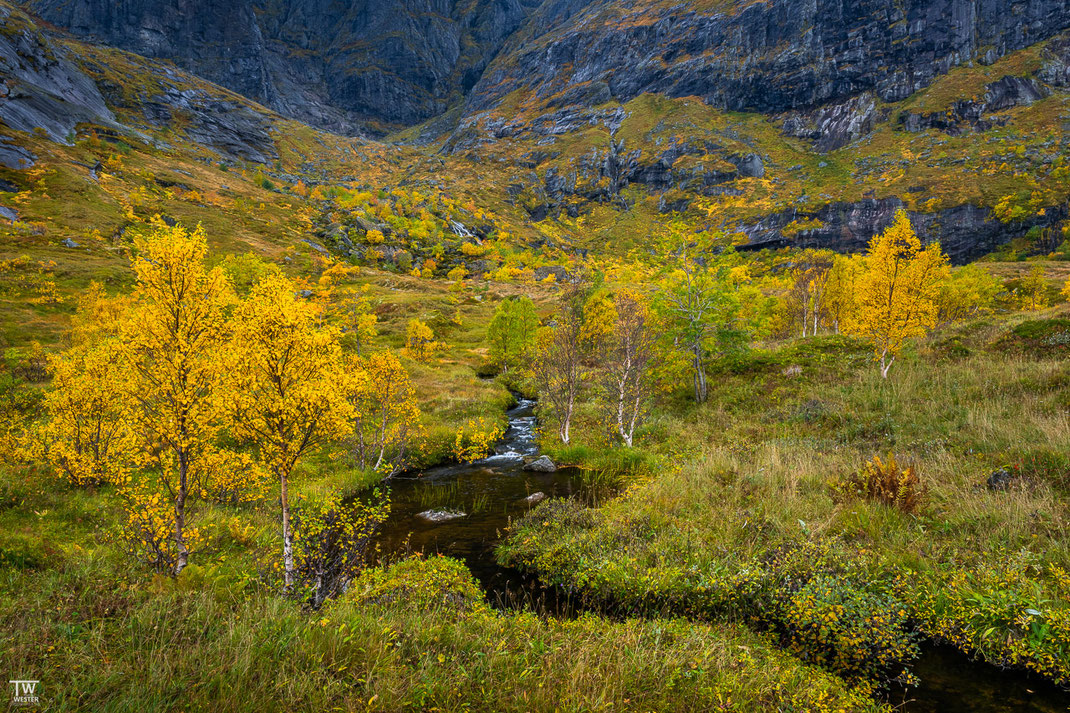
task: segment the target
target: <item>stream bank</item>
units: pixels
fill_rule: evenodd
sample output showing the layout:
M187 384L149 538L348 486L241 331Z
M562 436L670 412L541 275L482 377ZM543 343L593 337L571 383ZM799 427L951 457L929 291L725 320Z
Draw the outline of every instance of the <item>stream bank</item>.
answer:
M543 586L536 577L497 563L493 550L512 520L521 517L545 498L572 498L592 507L613 493L605 484L595 485L578 468L562 468L550 473L525 470L524 463L538 455L534 399L518 398L518 404L508 411L509 426L490 457L471 463L432 467L418 476L400 476L390 479L391 512L377 537L382 557L389 558L411 552L446 555L462 560L480 584L490 604L499 608L528 608L549 616L572 616L587 608L581 598L571 598L558 589ZM955 648L927 644L914 669L922 684L916 688L892 691L890 701L909 713L1065 713L1070 710L1070 695L1047 682L1020 671L1004 671L983 662L973 660Z
M389 481L391 504L390 514L376 538L383 558L411 552L446 555L462 560L480 583L491 605L502 608L524 606L551 615L570 615L576 611L574 605L556 589L544 587L534 577L496 563L493 550L512 520L521 517L546 498L574 498L592 506L609 493L604 485L593 485L580 468L557 468L553 473L524 470L525 462L538 454L534 400L517 396L517 404L506 412L510 423L491 456L472 463L442 465L425 470L419 475L396 476Z

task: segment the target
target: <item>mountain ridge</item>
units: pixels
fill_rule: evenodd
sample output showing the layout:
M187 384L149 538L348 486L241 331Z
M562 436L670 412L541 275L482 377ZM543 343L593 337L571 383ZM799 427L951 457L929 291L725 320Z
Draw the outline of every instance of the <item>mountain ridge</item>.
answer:
M63 30L8 13L4 20L6 42L29 49L9 51L9 70L31 60L42 66L80 68L90 101L73 113L60 102L31 121L11 122L0 147L3 186L26 186L25 157L51 153L40 141L26 138L40 128L55 142L84 141L100 128L131 133L133 143L173 156L187 151L199 161L242 166L278 186L344 181L378 190L418 188L457 198L488 214L518 246L555 255L632 250L667 221L679 220L695 231L722 230L744 248L814 247L856 252L888 225L896 208L908 209L924 241L939 240L956 262L967 262L1014 243L1014 250L1045 250L1067 214L1070 103L1070 34L1063 32L985 63L969 62L932 75L930 84L897 101L873 88L832 103L774 113L730 111L710 104L707 97L654 92L615 97L607 83L572 66L544 86L526 73L530 88L515 85L483 111L475 98L489 79L474 80L467 105L451 98L447 112L378 140L321 132L266 105L182 71L163 59L152 59L74 37ZM678 5L649 1L622 21L620 2L580 4L551 0L537 7L523 31L550 47L568 23L578 23L607 42L633 27L653 27ZM342 256L363 255L364 224L351 225L319 198L310 206L323 217L314 240L333 246L340 225L351 230L340 248ZM691 3L688 18L704 11L715 25L790 6L797 1ZM0 96L0 115L15 116L30 96L60 96L61 90L38 92L42 81L26 75ZM1030 18L1063 13L1065 3L1037 0L1003 28L1031 28ZM518 60L511 44L488 61L491 74ZM449 5L462 13L497 12L498 5L475 0L466 5ZM286 43L302 44L306 26L296 19L286 25ZM464 241L476 223L457 229L443 225L451 240ZM57 113L68 115L59 129L46 129ZM150 0L130 0L120 7L147 8ZM510 4L499 18L531 7ZM468 260L467 269L491 269L481 261ZM583 93L600 85L607 93L593 97ZM79 239L56 226L60 239ZM526 58L539 55L536 45L528 45ZM800 64L786 48L786 62ZM664 72L684 72L666 63ZM117 214L105 223L122 225Z
M939 0L935 2L800 0L671 3L652 0L409 0L377 4L331 0L240 0L222 5L196 0L30 0L22 4L36 14L82 38L165 59L257 101L285 115L337 133L382 133L436 119L460 102L466 116L496 108L512 91L536 92L551 106L592 106L612 100L624 102L651 90L671 97L698 96L715 108L771 114L814 109L870 92L883 101L899 101L924 88L953 67L977 61L986 64L1070 28L1070 4L1064 0Z
M361 133L375 134L432 119L460 98L460 89L471 85L504 36L513 30L525 16L528 0L413 0L383 4L326 0L240 0L223 4L194 0L126 0L118 4L102 0L34 0L23 4L29 11L83 39L123 48L151 58L167 59L192 72L257 101L285 115L326 130L349 135Z

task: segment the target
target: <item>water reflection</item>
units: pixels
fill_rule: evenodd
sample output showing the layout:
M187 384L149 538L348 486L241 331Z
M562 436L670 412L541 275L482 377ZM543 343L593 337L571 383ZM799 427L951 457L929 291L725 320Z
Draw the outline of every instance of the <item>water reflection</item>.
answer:
M1070 693L1061 690L1049 683L1018 671L1004 671L990 665L972 660L954 648L947 646L930 646L925 648L914 669L921 681L921 686L905 693L906 702L902 710L912 713L1065 713L1070 710ZM900 691L893 696L893 703L904 702L904 693Z

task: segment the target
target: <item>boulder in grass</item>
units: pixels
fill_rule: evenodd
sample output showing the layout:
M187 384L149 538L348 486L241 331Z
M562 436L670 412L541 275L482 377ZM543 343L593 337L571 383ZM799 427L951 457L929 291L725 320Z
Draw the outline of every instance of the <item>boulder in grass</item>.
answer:
M1014 469L1006 467L1001 467L990 474L987 480L986 485L989 490L1000 491L1006 490L1018 479L1019 475Z
M539 503L547 497L543 492L536 492L524 498L524 502L533 505Z

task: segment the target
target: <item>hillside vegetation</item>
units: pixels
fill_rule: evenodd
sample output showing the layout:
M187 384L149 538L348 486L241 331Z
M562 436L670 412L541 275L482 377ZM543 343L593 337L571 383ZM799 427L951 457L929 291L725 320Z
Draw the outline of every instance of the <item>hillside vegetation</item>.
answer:
M870 93L808 112L731 111L701 97L642 92L576 109L562 94L503 83L500 101L415 125L375 124L385 138L344 137L312 128L167 63L75 38L0 0L0 59L7 69L0 104L0 667L12 679L38 679L49 710L671 710L890 711L919 686L918 656L937 643L976 660L980 677L998 665L1057 698L1070 684L1070 283L1067 37L1060 33L1007 54L953 67L900 100ZM609 497L535 499L505 530L483 533L500 565L531 575L572 606L564 616L533 606L499 607L462 562L430 552L382 551L392 485L442 465L482 468L507 429L506 411L520 395L536 398L540 452ZM643 33L673 9L659 0L622 17L606 2L589 10L600 24ZM769 4L709 1L696 10L728 22ZM511 48L489 66L515 68L528 56ZM492 61L472 44L459 68ZM434 101L461 102L454 76Z

